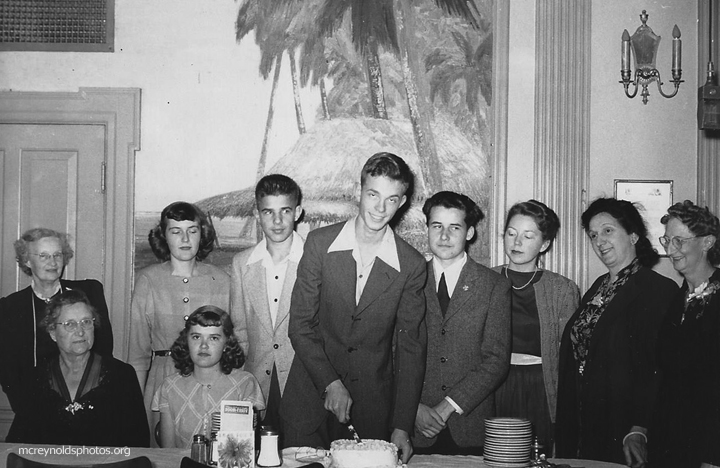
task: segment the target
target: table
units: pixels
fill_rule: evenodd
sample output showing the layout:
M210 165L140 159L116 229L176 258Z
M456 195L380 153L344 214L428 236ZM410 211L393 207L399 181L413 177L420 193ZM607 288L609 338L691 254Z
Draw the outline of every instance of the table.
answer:
M141 456L146 456L152 461L154 468L179 468L182 457L189 457L190 453L189 449L133 448L123 448L39 445L0 443L0 468L6 468L7 454L15 453L25 458L45 463L64 464L91 464L115 462ZM482 462L482 457L476 456L417 455L412 457L407 466L411 468L487 468ZM622 468L622 465L586 460L551 459L552 463L567 464L573 467L594 468ZM299 461L295 459L296 448L283 449L283 468L296 468L309 463L309 461ZM51 453L43 454L43 449ZM78 455L82 451L87 452Z

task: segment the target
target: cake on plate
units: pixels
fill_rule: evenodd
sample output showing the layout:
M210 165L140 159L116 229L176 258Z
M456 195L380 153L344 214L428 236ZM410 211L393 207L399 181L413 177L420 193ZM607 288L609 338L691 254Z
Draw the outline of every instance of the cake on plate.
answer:
M344 439L333 441L330 448L331 458L331 466L334 468L396 468L398 465L398 451L396 445L382 440L366 439L359 443L353 440Z

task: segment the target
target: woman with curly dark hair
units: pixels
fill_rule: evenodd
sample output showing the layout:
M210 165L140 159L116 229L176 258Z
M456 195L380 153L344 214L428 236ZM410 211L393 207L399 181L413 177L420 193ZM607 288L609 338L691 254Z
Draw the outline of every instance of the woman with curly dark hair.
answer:
M194 434L203 434L209 438L212 424L212 413L219 411L221 400L237 400L250 401L257 411L265 408L263 395L258 382L251 373L240 370L245 361L242 349L233 332L233 325L229 315L218 307L207 305L199 308L189 316L182 331L171 348L171 355L179 373L167 377L155 394L153 401L153 411L160 411L160 447L190 448Z
M581 216L582 224L594 251L609 272L598 278L582 298L579 308L568 321L561 341L556 430L556 456L566 458L584 458L642 467L647 460L647 429L650 422L659 381L655 357L658 331L671 300L679 289L674 281L655 272L652 268L659 260L659 255L652 247L643 218L631 202L612 198L601 198L594 201Z
M149 241L155 255L162 263L150 266L138 272L132 297L131 310L129 362L135 369L142 389L151 429L156 426L156 418L150 411L153 396L165 377L175 372L170 355L170 346L183 328L187 317L192 311L203 305L214 305L225 310L229 308L230 281L228 275L217 267L202 262L212 250L216 237L214 228L204 213L195 205L185 202L176 202L169 205L163 210L158 225L149 232Z
M649 434L650 458L653 467L691 467L720 466L720 363L720 271L715 267L720 261L720 220L706 208L701 208L689 200L671 205L661 221L665 226L665 234L659 239L674 267L684 278L682 289L675 297L660 331L658 350L658 361L662 376L653 425Z

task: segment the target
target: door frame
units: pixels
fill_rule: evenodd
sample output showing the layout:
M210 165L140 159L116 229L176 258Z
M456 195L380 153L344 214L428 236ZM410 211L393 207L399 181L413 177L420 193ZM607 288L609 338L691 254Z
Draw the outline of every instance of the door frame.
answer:
M104 288L115 338L114 356L126 361L129 324L129 315L132 284L132 262L134 247L134 184L135 152L140 149L140 120L141 90L137 88L79 88L79 92L28 92L0 91L0 124L84 124L105 126L106 164L105 178L106 194ZM17 239L0 239L4 242L13 242Z

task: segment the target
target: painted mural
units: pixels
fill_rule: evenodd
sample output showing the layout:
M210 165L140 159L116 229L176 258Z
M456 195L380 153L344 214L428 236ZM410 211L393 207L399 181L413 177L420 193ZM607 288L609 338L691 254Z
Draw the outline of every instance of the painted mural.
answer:
M260 176L280 172L294 178L302 188L304 213L297 231L303 234L316 227L344 220L355 214L360 170L369 155L386 150L404 158L416 174L411 204L394 228L421 252L427 251L421 207L426 197L440 190L454 190L472 197L487 215L492 195L491 168L493 9L491 0L276 0L247 0L239 5L235 36L238 42L254 41L261 54L256 70L271 87L266 114L256 116L263 123L263 140L257 166L243 168ZM207 261L222 267L229 264L234 253L257 243L257 231L253 217L254 185L193 201L211 216L219 235L219 244ZM147 243L147 233L159 219L159 212L136 213L135 270L156 261ZM490 254L490 236L484 220L470 254L487 265ZM288 150L271 162L267 155L277 133L297 136ZM296 127L275 128L274 124L280 112L295 112ZM281 86L290 86L293 106L279 106L276 99ZM300 98L307 89L317 96L311 106ZM282 67L290 66L290 83L280 83Z

